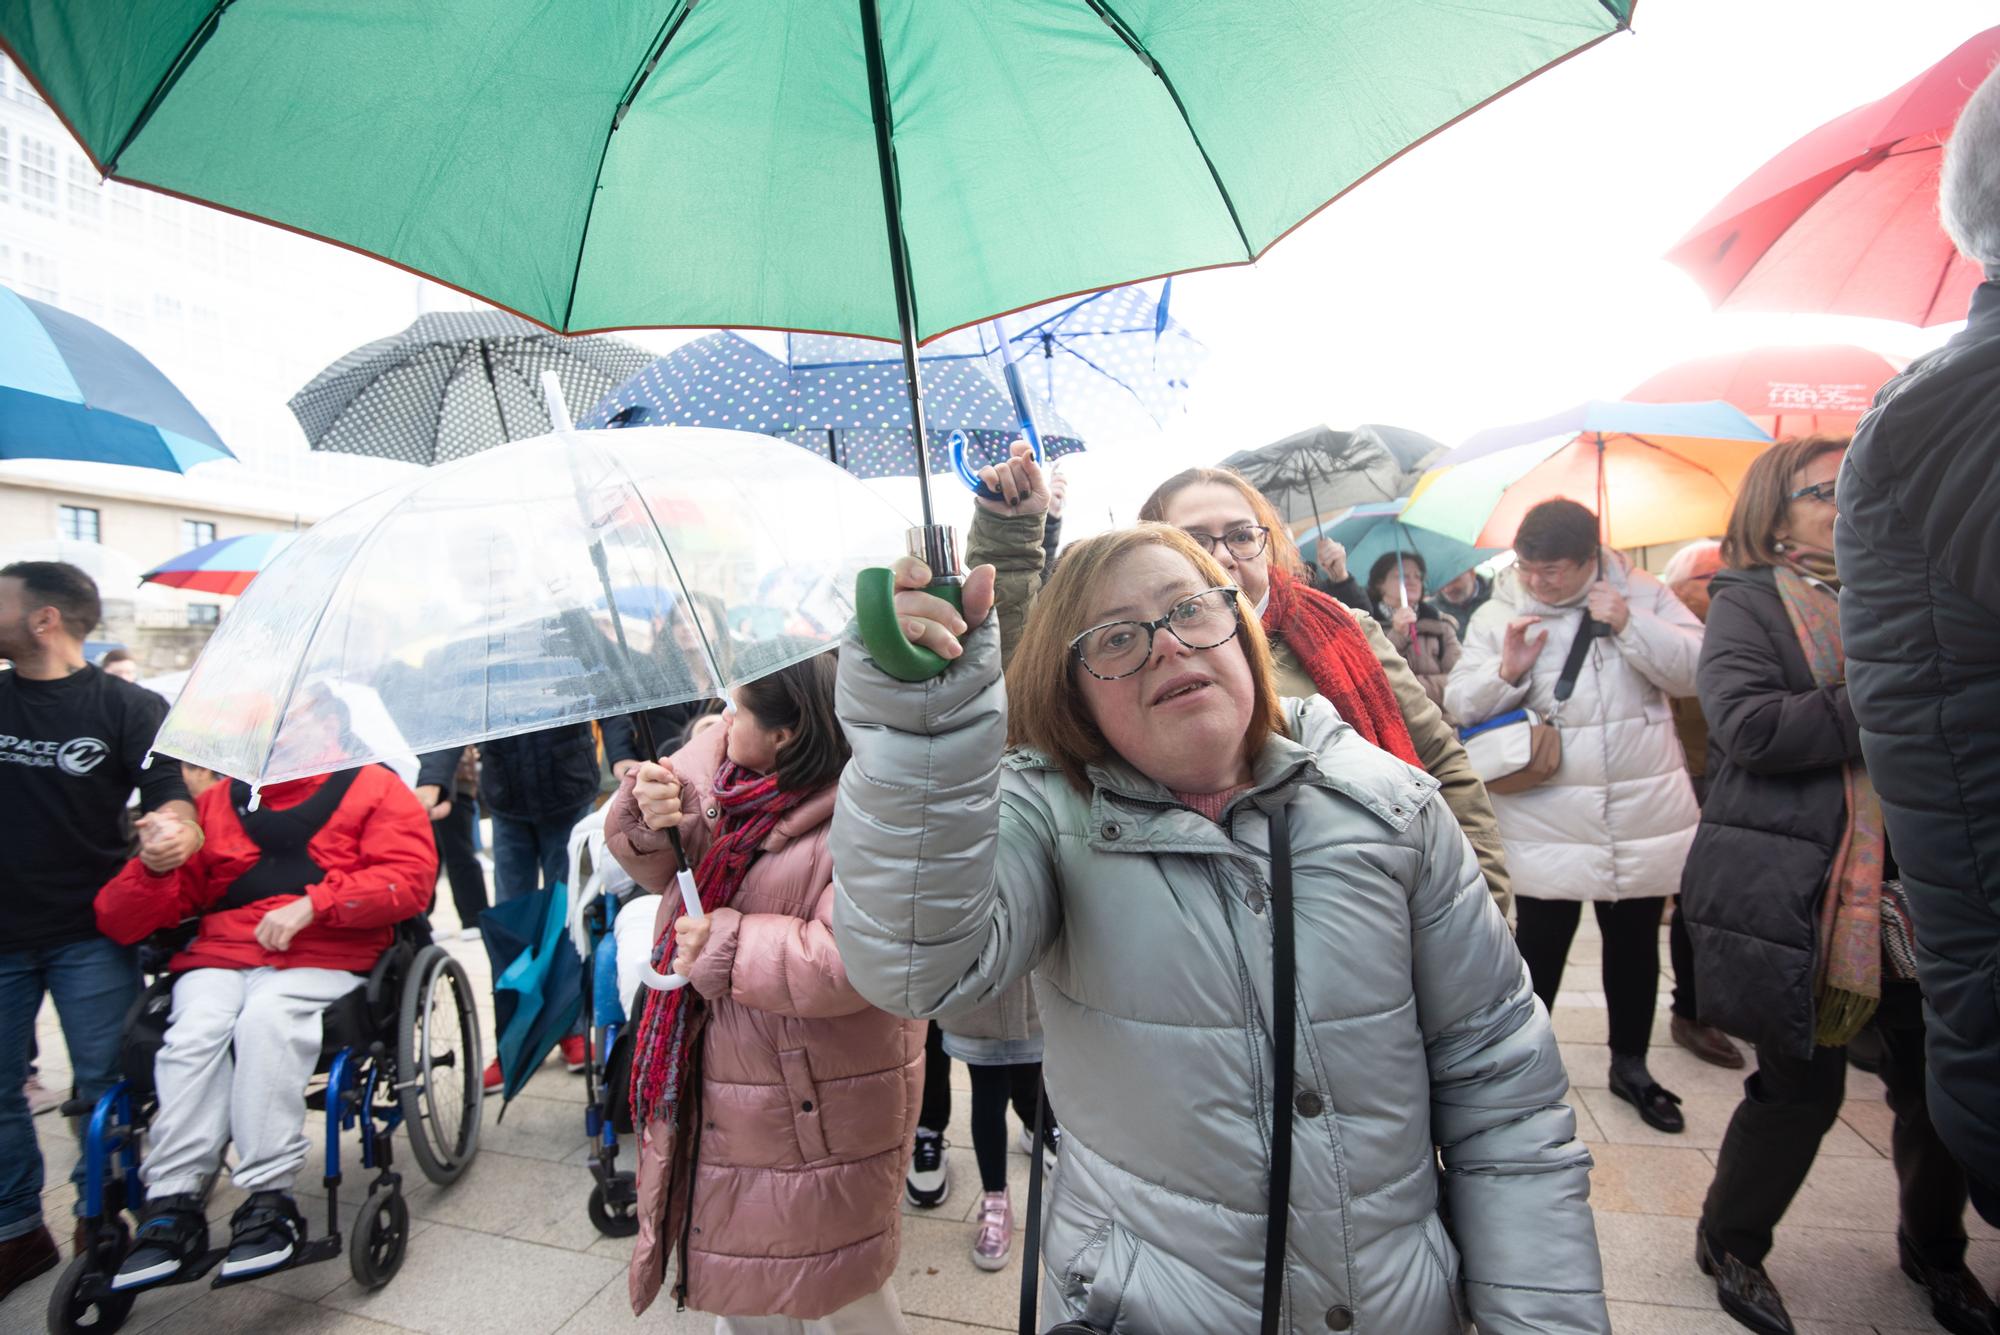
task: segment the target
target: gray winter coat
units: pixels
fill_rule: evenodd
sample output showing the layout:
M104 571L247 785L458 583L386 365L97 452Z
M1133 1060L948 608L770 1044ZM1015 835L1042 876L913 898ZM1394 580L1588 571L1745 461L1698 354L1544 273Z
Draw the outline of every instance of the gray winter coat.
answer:
M1211 823L1122 763L1093 769L1087 797L1037 754L1003 751L1006 703L998 672L999 636L988 619L943 677L912 687L881 674L851 633L840 660L839 711L853 747L834 821L835 933L851 981L870 1002L902 1015L944 1018L982 1005L1033 970L1046 1039L1045 1078L1066 1133L1045 1216L1043 1325L1083 1318L1108 1332L1254 1330L1261 1296L1271 1104L1268 806L1291 802L1299 969L1297 1068L1286 1331L1442 1335L1475 1320L1483 1334L1609 1331L1588 1194L1589 1155L1577 1141L1554 1037L1468 845L1429 777L1365 743L1321 701L1287 702L1293 738L1270 740L1255 763L1253 786Z

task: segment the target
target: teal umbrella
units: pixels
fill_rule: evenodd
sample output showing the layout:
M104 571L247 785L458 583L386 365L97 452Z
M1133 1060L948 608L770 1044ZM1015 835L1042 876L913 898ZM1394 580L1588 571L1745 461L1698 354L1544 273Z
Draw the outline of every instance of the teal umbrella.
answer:
M1411 553L1422 559L1426 572L1426 591L1433 593L1461 573L1504 551L1504 547L1481 547L1435 531L1401 522L1400 516L1408 502L1406 498L1393 501L1356 505L1340 516L1301 535L1298 546L1309 556L1317 539L1325 538L1341 543L1347 550L1348 567L1364 580L1375 561L1386 552Z
M1497 0L1483 5L1217 2L1213 0L597 0L566 4L465 0L357 7L353 0L230 4L215 0L0 0L0 38L107 175L263 218L388 259L565 332L636 326L760 326L901 340L915 438L924 440L917 342L1045 300L1184 270L1247 262L1381 165L1526 78L1627 26L1634 0ZM897 633L884 574L864 594L864 627ZM925 535L933 569L952 569L947 534ZM930 675L942 660L890 662L870 635L883 666ZM932 526L928 471L918 473L926 527Z

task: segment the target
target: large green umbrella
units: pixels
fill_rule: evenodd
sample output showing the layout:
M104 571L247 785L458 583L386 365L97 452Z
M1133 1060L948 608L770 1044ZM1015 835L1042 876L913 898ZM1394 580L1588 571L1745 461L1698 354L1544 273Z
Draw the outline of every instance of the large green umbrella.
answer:
M429 0L421 5L375 0L0 0L0 37L106 174L267 219L394 261L565 332L636 326L762 326L901 339L915 395L915 343L953 328L1058 296L1195 268L1246 262L1389 159L1527 77L1626 26L1635 0L1498 0L1475 6L1432 0L782 0Z

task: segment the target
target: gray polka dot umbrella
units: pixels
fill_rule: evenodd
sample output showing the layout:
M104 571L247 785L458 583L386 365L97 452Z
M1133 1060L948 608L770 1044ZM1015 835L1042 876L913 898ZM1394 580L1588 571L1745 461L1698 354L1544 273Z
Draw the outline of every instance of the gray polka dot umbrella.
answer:
M314 449L431 465L455 460L510 441L547 434L552 428L541 388L541 372L554 371L569 404L591 404L648 364L652 354L626 341L603 336L565 337L497 310L426 313L401 333L358 347L319 373L288 404Z

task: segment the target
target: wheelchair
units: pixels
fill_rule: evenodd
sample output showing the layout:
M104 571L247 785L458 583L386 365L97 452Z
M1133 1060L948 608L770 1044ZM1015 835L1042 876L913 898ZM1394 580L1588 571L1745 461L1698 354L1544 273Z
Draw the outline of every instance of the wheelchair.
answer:
M326 1232L306 1239L282 1270L332 1260L346 1251L354 1280L370 1291L388 1284L403 1263L410 1220L392 1153L393 1133L401 1127L424 1177L443 1186L462 1175L478 1148L483 1095L480 1021L471 982L460 963L432 941L424 918L398 924L393 941L362 984L327 1008L320 1064L306 1095L308 1109L325 1117ZM49 1301L48 1328L55 1335L119 1330L140 1293L205 1278L227 1254L227 1240L189 1264L181 1274L137 1290L113 1291L110 1283L132 1246L132 1226L146 1207L139 1171L141 1140L157 1108L152 1059L164 1039L173 982L165 963L195 932L191 921L140 946L140 967L151 979L126 1019L121 1060L122 1080L90 1106L74 1100L63 1112L88 1118L80 1219L91 1241L66 1267ZM373 1175L351 1239L341 1237L338 1210L342 1131L358 1132L362 1168ZM217 1275L213 1288L264 1276L226 1280Z

